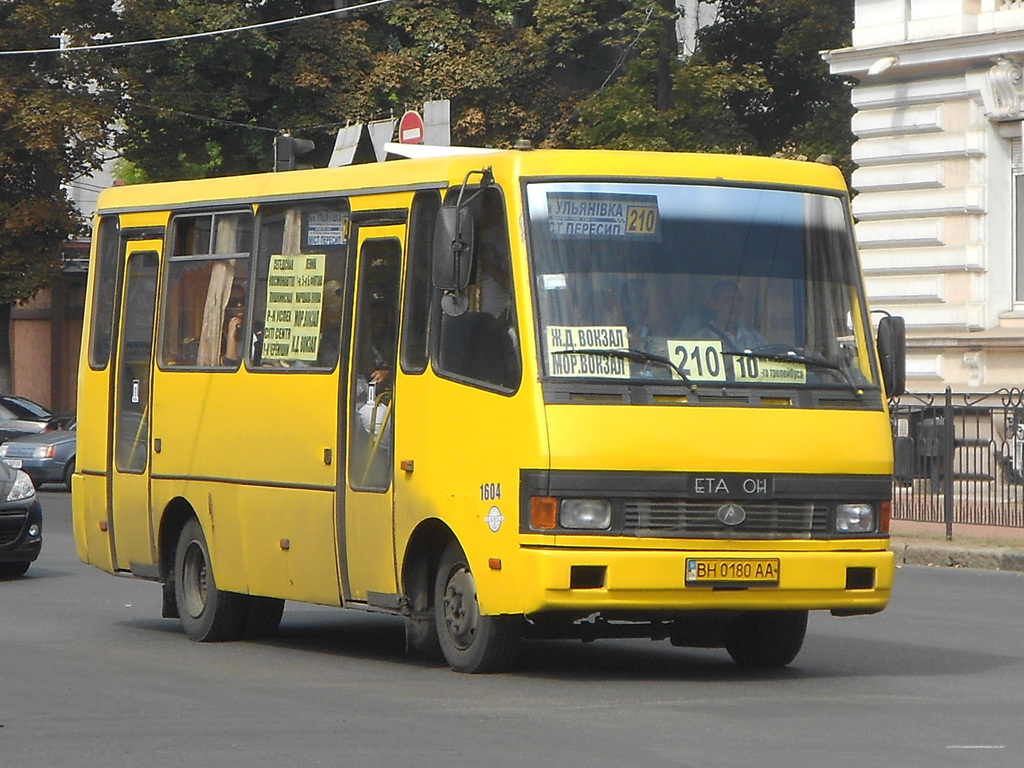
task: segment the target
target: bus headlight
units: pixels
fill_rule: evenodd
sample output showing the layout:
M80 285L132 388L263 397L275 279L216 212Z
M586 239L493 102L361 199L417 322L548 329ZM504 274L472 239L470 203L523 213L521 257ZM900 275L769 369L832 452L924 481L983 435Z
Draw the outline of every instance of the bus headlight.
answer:
M31 480L25 472L18 470L16 479L11 488L6 500L10 502L18 501L32 497L35 493L35 489Z
M835 518L835 532L840 533L873 533L876 529L875 507L871 504L863 503L854 503L852 504L841 504L836 507Z
M561 527L568 529L606 530L611 527L612 509L611 502L606 499L563 499L560 504L559 515L559 523Z

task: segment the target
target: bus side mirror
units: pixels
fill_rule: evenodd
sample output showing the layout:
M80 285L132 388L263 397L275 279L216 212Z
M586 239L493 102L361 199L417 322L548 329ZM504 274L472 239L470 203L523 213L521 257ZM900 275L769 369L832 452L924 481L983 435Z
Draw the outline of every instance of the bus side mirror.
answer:
M894 397L904 394L906 385L906 338L904 317L887 315L880 320L877 333L877 346L882 377L887 397Z
M434 287L443 292L442 307L447 315L461 315L469 304L464 292L469 283L474 249L474 223L471 211L465 207L442 207L438 212L437 221L434 234L432 280Z

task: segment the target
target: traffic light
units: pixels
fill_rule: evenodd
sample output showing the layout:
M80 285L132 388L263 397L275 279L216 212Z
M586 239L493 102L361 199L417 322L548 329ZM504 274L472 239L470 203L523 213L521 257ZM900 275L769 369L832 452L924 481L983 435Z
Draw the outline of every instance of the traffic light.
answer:
M313 166L298 161L315 149L315 145L313 141L293 137L287 133L275 135L274 144L274 171L280 171L311 168Z

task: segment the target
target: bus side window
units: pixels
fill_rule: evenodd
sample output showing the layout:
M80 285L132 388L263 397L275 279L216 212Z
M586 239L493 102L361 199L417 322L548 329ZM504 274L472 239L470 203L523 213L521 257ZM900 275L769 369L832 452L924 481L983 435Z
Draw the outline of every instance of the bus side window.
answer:
M396 238L366 239L361 248L356 307L353 359L349 454L350 485L356 490L385 491L391 484L393 435L391 420L392 397L398 326L398 289L401 266L401 242Z
M96 253L93 267L95 271L90 338L90 348L89 361L91 367L98 370L106 367L110 358L112 338L114 310L117 300L115 295L116 289L120 236L119 220L117 216L104 216L99 220Z
M434 355L435 366L440 373L480 383L486 387L509 391L518 388L521 374L521 365L506 213L503 199L498 188L488 187L471 205L478 228L476 252L467 293L469 304L468 311L458 316L447 316L440 309L441 292L435 289L432 308L437 340ZM459 194L457 189L449 192L449 197Z
M439 192L432 190L416 192L411 209L408 255L408 266L404 304L401 356L402 369L407 373L421 373L426 369L428 360L428 333L431 290L432 247L437 213L441 204Z
M349 216L347 199L340 199L279 206L262 206L259 212L253 302L253 323L248 352L253 367L267 371L296 370L329 371L335 368L339 359L347 262Z
M160 362L165 367L235 368L239 365L245 339L244 318L249 295L248 276L253 237L253 218L250 212L231 212L176 217L172 224L173 239L172 254L168 259L168 271Z

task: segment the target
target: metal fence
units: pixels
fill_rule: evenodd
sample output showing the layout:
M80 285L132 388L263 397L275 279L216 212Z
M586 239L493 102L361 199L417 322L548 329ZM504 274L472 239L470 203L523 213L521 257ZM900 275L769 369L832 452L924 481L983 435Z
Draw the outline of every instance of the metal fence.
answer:
M944 395L906 394L890 402L895 457L892 519L945 524L947 538L951 537L954 523L1024 528L1024 393L1019 389L1001 390L986 394L965 393L955 394L947 387Z

